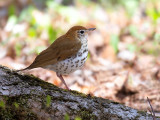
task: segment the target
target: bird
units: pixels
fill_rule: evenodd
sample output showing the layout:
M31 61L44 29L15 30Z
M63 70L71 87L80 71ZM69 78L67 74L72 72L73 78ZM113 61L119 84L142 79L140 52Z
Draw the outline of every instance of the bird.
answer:
M88 38L88 33L91 31L95 30L97 28L88 28L88 29L82 26L73 26L63 35L58 38L46 49L41 52L29 66L23 69L19 70L17 70L17 72L21 71L28 70L40 67L46 69L56 72L57 77L61 80L64 85L65 85L66 89L70 90L65 81L63 77L63 75L68 75L73 72L81 68L84 64L87 58L88 54L88 42L87 44Z

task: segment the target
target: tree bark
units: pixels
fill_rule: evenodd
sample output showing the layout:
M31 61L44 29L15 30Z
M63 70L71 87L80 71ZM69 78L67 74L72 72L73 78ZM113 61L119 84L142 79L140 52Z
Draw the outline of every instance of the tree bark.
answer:
M95 97L88 95L83 94L75 91L70 91L59 88L49 83L43 81L31 75L24 75L8 69L7 67L0 66L0 120L5 120L3 119L11 120L15 119L16 120L22 120L26 119L35 120L63 120L68 117L72 120L79 116L83 120L152 120L152 116L146 113L147 112L140 111L106 99Z

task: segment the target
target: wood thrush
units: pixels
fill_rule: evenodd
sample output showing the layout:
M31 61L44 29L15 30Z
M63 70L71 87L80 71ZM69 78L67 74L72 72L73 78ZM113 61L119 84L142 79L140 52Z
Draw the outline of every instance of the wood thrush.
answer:
M86 29L85 27L79 26L75 26L71 28L70 28L67 33L58 38L46 49L39 54L35 59L31 65L24 69L17 71L21 71L34 68L41 67L45 69L47 69L55 71L57 75L63 83L68 90L70 90L69 89L62 76L63 75L67 75L75 71L76 70L81 68L84 64L87 58L88 53L88 49L87 42L88 32L91 31L95 30L97 28L92 28Z

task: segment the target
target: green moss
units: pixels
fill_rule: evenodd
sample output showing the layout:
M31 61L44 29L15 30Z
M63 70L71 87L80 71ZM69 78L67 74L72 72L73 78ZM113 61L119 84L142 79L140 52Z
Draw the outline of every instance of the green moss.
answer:
M79 117L76 117L75 120L83 120Z
M88 111L84 110L83 110L78 112L78 116L83 120L95 120L96 118L97 117Z
M13 119L14 120L13 118L13 114L10 112L11 111L6 108L4 109L0 108L0 118L1 120L5 119L8 120Z
M1 108L5 108L5 104L3 100L0 101L0 106Z
M71 91L71 94L74 95L78 96L87 97L87 95L83 93L81 93L77 91Z
M19 108L19 104L15 102L13 103L15 107L16 108L18 109Z
M66 113L64 117L64 120L70 120L70 118L68 114Z
M5 96L1 96L2 99L5 100L5 108L1 108L0 106L0 119L14 120L27 119L31 119L35 120L39 118L35 115L35 114L31 112L28 106L27 102L29 98L29 95L25 95L23 96L11 97Z
M146 116L146 111L138 111L138 113L144 116Z
M46 106L49 107L50 107L51 103L51 96L47 95L46 100Z
M95 120L98 118L96 116L91 113L87 110L84 110L76 112L78 113L74 119L75 120ZM67 113L64 115L64 120L70 120L70 114ZM74 111L73 113L70 113L73 114L74 113L75 115ZM71 115L71 116L72 116L73 115Z

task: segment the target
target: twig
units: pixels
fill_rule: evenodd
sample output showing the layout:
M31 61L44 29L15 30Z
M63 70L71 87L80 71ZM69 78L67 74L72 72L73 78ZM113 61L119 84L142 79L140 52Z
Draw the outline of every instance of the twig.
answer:
M153 119L154 120L156 120L155 113L152 106L150 102L150 100L147 96L147 100L150 106L151 110L148 111L150 112Z

